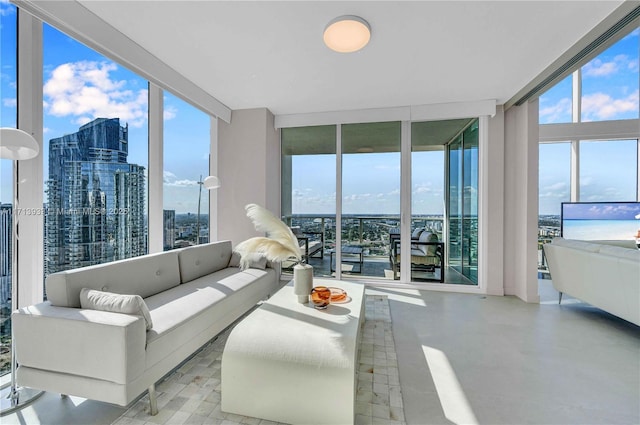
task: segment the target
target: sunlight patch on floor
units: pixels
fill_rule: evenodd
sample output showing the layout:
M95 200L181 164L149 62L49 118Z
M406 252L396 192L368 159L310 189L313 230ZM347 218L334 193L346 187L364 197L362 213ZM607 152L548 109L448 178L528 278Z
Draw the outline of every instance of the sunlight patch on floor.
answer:
M476 425L478 422L452 367L446 356L442 351L422 345L423 351L436 388L439 399L445 415L449 420L456 424L471 424Z

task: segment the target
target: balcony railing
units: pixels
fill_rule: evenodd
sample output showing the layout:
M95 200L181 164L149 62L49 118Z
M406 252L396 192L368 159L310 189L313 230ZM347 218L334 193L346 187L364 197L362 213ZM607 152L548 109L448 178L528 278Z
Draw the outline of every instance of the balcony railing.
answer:
M349 274L392 279L392 268L390 260L391 235L399 234L400 220L400 215L343 215L341 234L343 248L348 246L352 252L354 247L361 251L362 264L353 264L353 255L346 254L342 255L351 262L345 261L342 266L343 273ZM296 230L304 241L303 245L323 240L324 246L321 254L317 251L308 257L308 262L314 266L314 275L319 276L331 276L336 267L335 261L336 239L336 215L308 214L297 214L284 217L283 221ZM423 227L431 229L442 238L443 218L430 216L414 216L412 220L412 229ZM355 256L360 258L360 253Z

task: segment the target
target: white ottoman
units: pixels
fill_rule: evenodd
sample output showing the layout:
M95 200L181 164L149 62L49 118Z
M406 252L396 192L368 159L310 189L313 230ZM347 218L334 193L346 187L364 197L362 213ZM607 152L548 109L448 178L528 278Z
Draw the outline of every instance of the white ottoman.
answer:
M325 310L316 310L312 305L298 303L291 284L283 288L235 327L228 338L222 357L222 411L236 414L292 424L352 424L354 420L357 358L360 330L364 315L364 285L325 279L314 279L314 286L324 285L345 289L351 298L350 302L342 304L332 304Z

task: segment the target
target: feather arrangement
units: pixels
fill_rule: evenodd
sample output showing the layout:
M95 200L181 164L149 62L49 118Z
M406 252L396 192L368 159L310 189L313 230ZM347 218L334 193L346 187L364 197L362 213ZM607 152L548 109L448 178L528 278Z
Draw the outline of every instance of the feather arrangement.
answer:
M266 209L256 204L247 204L245 208L247 215L252 221L257 231L266 233L267 237L254 237L239 243L233 250L241 255L240 266L243 270L247 268L253 255L262 255L268 260L274 262L282 262L288 260L292 260L298 262L302 261L302 255L297 238L293 233L290 228Z

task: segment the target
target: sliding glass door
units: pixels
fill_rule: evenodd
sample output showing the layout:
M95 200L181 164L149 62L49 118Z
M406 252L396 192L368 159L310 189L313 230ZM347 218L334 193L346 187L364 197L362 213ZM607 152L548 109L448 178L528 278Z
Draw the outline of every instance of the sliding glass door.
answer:
M403 267L411 271L404 278L417 283L424 282L478 284L478 118L460 119L410 123L410 139L402 143L402 123L398 121L286 128L281 133L282 159L282 217L298 236L307 262L312 265L316 276L334 277L338 274L351 278L374 278L399 281ZM403 259L401 240L401 219L411 221L410 238L402 242L410 246ZM401 199L401 184L410 186L411 202L405 205ZM402 167L402 157L410 154L409 166ZM403 173L410 177L402 181Z
M400 158L401 122L383 122L382 123L346 124L341 126L342 144L342 220L341 267L343 275L348 276L354 275L387 279L393 279L390 264L390 238L394 235L399 235L400 217ZM337 268L334 262L331 269Z
M448 265L453 270L465 277L461 280L451 279L457 283L478 284L478 147L479 143L478 132L478 120L476 119L457 137L448 146L448 192L447 207L448 229Z
M332 272L329 265L329 259L333 257L336 240L336 125L284 128L281 134L282 166L282 187L281 208L282 218L292 229L299 241L305 262L314 267L314 276L323 277L332 277ZM284 262L282 271L290 274L293 263Z

